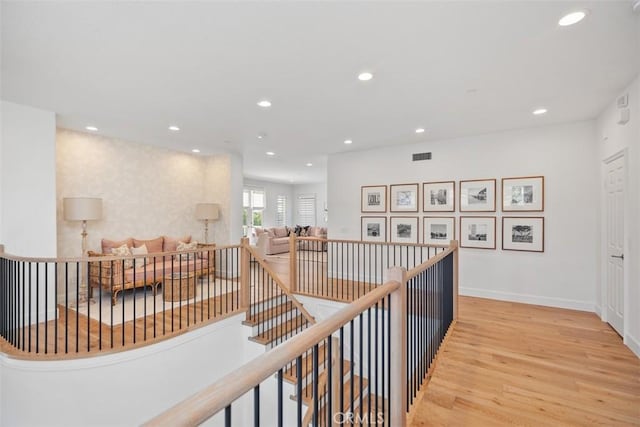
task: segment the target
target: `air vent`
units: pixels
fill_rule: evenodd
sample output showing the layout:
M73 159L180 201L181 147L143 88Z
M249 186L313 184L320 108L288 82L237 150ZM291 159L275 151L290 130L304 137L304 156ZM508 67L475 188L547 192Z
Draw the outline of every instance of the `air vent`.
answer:
M430 160L432 157L432 153L430 152L426 152L424 153L416 153L412 155L412 160L415 161Z

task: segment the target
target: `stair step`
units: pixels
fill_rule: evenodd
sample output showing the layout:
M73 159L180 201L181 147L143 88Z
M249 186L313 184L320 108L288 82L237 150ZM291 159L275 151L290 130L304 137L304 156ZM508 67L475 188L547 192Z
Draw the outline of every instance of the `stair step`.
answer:
M365 377L364 379L357 375L353 375L354 395L354 405L358 403L357 400L360 395L360 383L362 380L362 390L366 391L368 385L368 381ZM350 407L351 399L351 378L349 377L344 383L344 410L346 410ZM313 384L311 383L305 387L302 392L302 402L308 406L312 403L313 397ZM325 395L327 387L325 386L322 390L318 390L319 394L321 397ZM297 401L297 395L291 395L290 398L295 401ZM346 361L344 362L348 363L350 362Z
M303 357L302 368L302 379L313 376L313 357L311 352L307 357ZM295 363L290 368L283 373L283 379L288 382L293 384L297 384L297 373ZM319 348L318 360L319 368L319 373L324 372L328 368L324 365L325 357L324 352ZM345 359L343 362L343 374L347 375L351 368L351 363ZM334 369L339 369L339 365L338 367L334 367Z
M303 315L299 315L285 323L280 324L254 337L249 337L249 340L260 344L267 345L280 339L287 335L298 327L306 327L307 321Z
M255 326L262 322L272 319L290 311L293 309L293 303L290 301L285 302L287 303L280 304L269 309L265 311L261 311L252 315L247 317L242 323L248 326Z
M356 408L353 412L354 416L353 421L353 425L382 425L384 419L388 419L388 416L385 412L386 399L382 397L373 394L369 394L363 398L362 407L362 415L360 415L360 406L356 406ZM377 406L377 413L376 410L376 399L378 403ZM358 404L360 402L353 402Z

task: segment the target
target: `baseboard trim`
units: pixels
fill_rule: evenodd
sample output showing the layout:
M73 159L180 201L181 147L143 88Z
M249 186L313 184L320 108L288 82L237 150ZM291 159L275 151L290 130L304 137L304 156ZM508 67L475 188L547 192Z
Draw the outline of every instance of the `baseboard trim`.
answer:
M625 337L624 342L632 351L636 356L640 358L640 341L629 334L626 334Z
M597 314L600 319L602 319L602 310L600 305L596 304L595 306L594 304L594 310L596 314Z
M476 288L460 287L459 290L460 295L494 299L498 300L530 304L569 309L591 312L595 312L595 305L590 302L558 298L503 292Z

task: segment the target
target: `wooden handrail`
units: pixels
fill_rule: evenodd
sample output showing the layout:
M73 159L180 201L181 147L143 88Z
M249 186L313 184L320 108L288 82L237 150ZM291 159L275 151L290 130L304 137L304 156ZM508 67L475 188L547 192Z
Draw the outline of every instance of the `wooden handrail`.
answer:
M146 426L189 426L201 424L262 382L297 357L327 337L347 323L388 295L400 288L401 284L396 281L390 281L366 294L351 304L339 310L336 314L314 325L222 378L155 417L144 424Z
M246 245L246 249L251 253L253 257L260 265L269 275L277 285L287 296L303 315L309 323L313 324L317 323L315 319L303 306L287 288L282 281L278 275L266 263L256 252L252 247Z
M431 258L419 265L410 270L407 271L407 275L406 277L407 281L415 277L419 274L437 263L452 253L458 250L457 242L456 245L452 243L445 251Z
M304 237L298 236L295 240L318 241L333 243L345 243L362 244L382 246L402 246L428 248L440 248L444 249L449 247L449 245L425 244L405 243L383 242L375 242L355 240L333 239L327 239L316 237Z
M125 259L160 257L183 254L200 253L211 251L216 251L230 249L239 249L243 247L240 245L216 246L210 248L206 248L184 251L174 251L150 253L141 255L122 256L106 255L102 255L99 257L67 257L61 258L43 257L23 257L0 252L0 257L13 261L26 262L59 263L70 262L68 263L79 262L81 263L103 261L101 262L118 261Z

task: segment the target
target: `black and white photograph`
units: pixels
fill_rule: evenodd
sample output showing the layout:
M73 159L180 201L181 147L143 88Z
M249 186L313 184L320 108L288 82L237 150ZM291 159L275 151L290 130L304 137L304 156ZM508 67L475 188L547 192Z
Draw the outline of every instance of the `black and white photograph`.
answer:
M453 212L455 209L455 181L445 181L441 182L427 182L423 183L423 212Z
M496 239L496 217L464 217L460 217L460 247L484 249L495 249Z
M390 241L396 243L418 243L418 224L419 220L418 217L390 217Z
M448 245L450 240L455 240L455 217L423 217L423 243L425 244Z
M379 186L361 186L361 212L387 212L387 185L381 185Z
M418 212L418 196L419 184L396 184L394 185L390 185L390 212Z
M488 228L487 224L470 224L467 231L468 232L467 236L469 240L476 241L487 241Z
M387 242L387 232L386 230L387 218L379 216L361 216L361 241L378 242Z
M534 176L530 177L502 178L502 200L503 198L502 210L506 212L512 211L529 212L542 212L544 209L544 176Z
M544 217L502 217L503 226L502 229L503 237L502 249L507 250L536 252L544 252Z
M470 180L460 181L460 212L495 212L496 208L495 192L496 186L496 179L485 179L481 180Z

